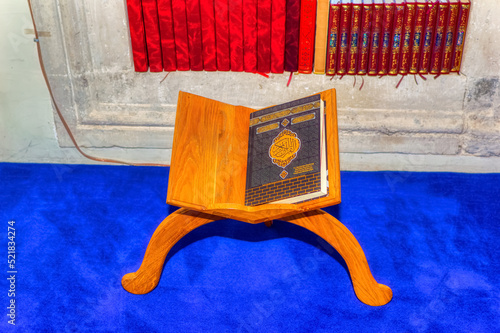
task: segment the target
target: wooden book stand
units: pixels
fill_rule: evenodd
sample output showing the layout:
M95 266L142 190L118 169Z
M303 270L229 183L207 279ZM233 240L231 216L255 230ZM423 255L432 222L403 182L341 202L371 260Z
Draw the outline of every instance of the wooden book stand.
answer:
M247 162L250 113L256 110L240 106L234 106L184 92L179 93L171 164L167 197L167 204L183 207L164 219L154 233L148 245L143 262L137 271L125 275L122 280L122 286L128 291L135 294L145 294L154 289L159 281L166 256L170 249L185 235L199 226L221 219L230 218L254 224L264 222L270 227L273 219L279 219L301 226L320 236L338 251L347 264L355 292L359 300L369 305L378 306L387 304L392 298L391 288L376 282L371 273L364 253L356 239L343 224L320 208L340 203L340 174L335 89L321 92L321 96L325 103L327 142L327 155L329 175L329 192L328 196L297 204L267 204L256 206L245 206L244 202Z

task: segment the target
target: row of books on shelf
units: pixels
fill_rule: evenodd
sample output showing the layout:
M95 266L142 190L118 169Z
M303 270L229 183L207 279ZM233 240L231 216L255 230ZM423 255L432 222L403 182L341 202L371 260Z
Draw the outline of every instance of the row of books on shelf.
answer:
M181 70L206 71L238 71L267 73L300 72L332 75L443 74L460 71L471 0L241 0L127 0L128 14L135 70L156 72Z
M376 0L372 1L362 0L342 1L330 3L328 27L318 18L316 26L316 53L314 58L300 58L299 72L307 72L312 70L313 60L315 73L350 75L447 74L451 72L459 72L461 63L470 7L470 0L442 0L438 1L416 0ZM327 52L324 59L321 45L326 38L328 42Z

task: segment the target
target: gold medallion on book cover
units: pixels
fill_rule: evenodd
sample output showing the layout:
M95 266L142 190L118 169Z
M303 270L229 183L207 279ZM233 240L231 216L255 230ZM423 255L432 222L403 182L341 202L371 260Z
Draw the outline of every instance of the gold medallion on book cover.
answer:
M273 164L277 165L284 168L296 157L301 145L301 142L296 133L293 132L287 129L281 131L276 138L274 138L273 142L269 149L269 156L272 160Z

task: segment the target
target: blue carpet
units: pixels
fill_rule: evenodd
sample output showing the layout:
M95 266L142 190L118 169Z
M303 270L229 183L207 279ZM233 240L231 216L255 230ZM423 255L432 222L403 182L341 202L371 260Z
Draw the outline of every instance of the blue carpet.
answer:
M182 239L168 255L158 287L147 295L133 295L123 289L120 282L123 275L138 269L151 236L162 219L176 209L165 204L169 168L148 167L15 164L0 163L0 248L3 252L0 262L0 332L361 332L494 332L500 329L499 249L500 231L500 174L411 173L407 172L342 172L342 204L325 209L344 223L357 238L364 250L375 278L393 289L394 298L387 306L369 307L356 298L342 258L328 245L307 230L278 220L272 228L229 220L221 220L197 229ZM15 220L15 284L8 280L8 223ZM15 327L9 324L9 301L15 300ZM9 297L9 290L13 285L15 297Z

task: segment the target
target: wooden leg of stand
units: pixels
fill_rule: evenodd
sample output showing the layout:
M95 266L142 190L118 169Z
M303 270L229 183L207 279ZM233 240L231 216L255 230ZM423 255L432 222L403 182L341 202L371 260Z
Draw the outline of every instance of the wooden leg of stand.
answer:
M192 210L181 208L165 218L155 231L149 243L142 263L139 269L135 272L124 275L122 279L122 287L133 294L144 294L149 292L155 288L159 281L166 256L172 247L184 236L198 227L211 222L222 219L222 217L200 213Z
M283 219L283 220L303 227L311 231L321 237L336 249L346 262L352 281L355 293L359 300L364 303L373 306L379 306L387 304L392 298L392 291L389 287L382 284L378 284L371 274L364 252L356 239L348 229L339 221L329 214L321 210L315 210L310 212L294 215Z
M270 221L266 221L265 224L267 227L271 227L273 225L273 221L271 219Z

